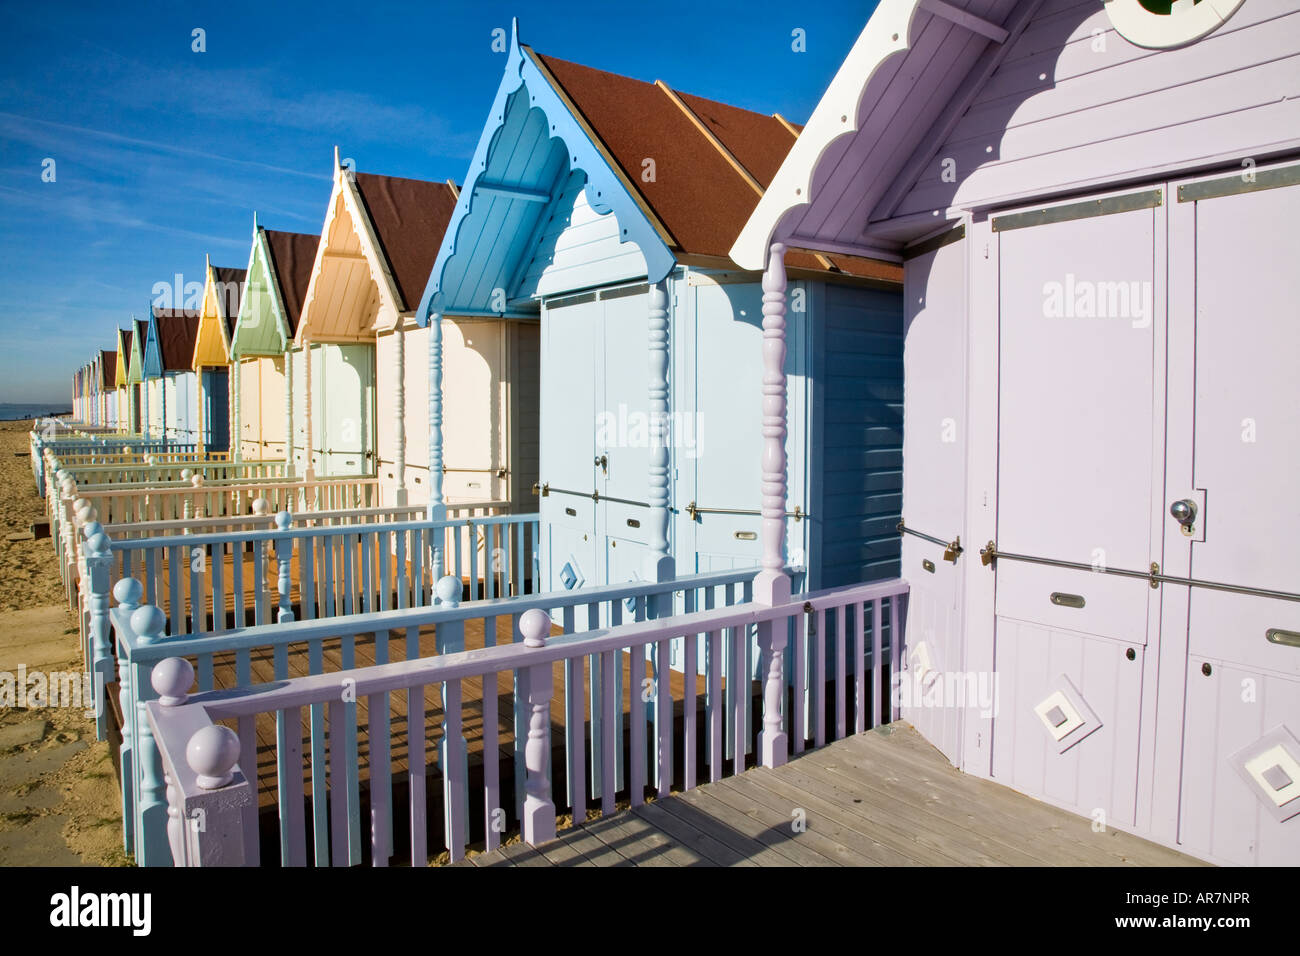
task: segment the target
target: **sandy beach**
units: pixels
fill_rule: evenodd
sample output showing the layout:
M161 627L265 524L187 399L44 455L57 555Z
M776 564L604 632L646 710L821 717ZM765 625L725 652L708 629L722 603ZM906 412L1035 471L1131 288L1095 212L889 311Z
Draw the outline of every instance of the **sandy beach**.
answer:
M9 540L10 535L28 532L33 522L45 519L44 500L36 494L30 466L28 434L33 424L30 420L0 422L0 515L4 537L0 541L0 612L61 603L65 600L55 554L49 539Z
M124 865L129 862L121 846L120 797L108 742L96 742L94 723L80 707L34 708L0 706L0 865ZM50 538L10 540L9 536L26 534L34 521L45 520L44 502L35 492L28 456L29 420L0 422L0 506L4 524L0 555L0 672L17 675L19 667L51 673L81 670L76 616L68 608Z

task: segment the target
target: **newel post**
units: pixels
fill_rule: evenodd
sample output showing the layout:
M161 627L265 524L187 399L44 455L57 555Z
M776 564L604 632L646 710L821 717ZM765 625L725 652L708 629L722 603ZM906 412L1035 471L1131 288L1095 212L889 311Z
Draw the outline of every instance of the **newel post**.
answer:
M783 244L773 243L768 265L763 275L763 334L762 427L764 439L762 458L762 540L761 569L754 582L753 593L755 603L772 606L790 603L791 583L783 568L786 543L786 504L788 481L785 443L787 432L787 386L784 366L786 355L786 277ZM787 627L784 619L762 622L757 627L759 648L763 659L763 724L759 739L759 754L762 766L773 767L784 764L788 756L788 739L782 724L785 684L783 669Z
M277 615L277 623L284 623L294 621L291 600L291 565L293 550L293 537L287 535L275 539L275 553L277 561L277 582L279 597L279 607ZM292 522L292 517L289 511L280 511L275 517L275 526L280 531L287 532Z
M524 753L526 773L522 828L524 841L535 846L556 839L556 810L552 798L550 778L551 741L550 736L550 710L553 693L552 665L548 662L526 668L527 722L528 729ZM545 648L551 625L550 617L545 611L534 608L524 613L518 622L524 645L531 648Z
M669 319L665 285L662 281L650 284L648 298L648 406L650 426L650 445L648 486L649 519L648 538L649 554L647 560L646 575L648 580L657 582L671 580L675 577L675 562L669 551L670 457L668 447L671 439L669 423Z
M109 580L112 559L111 540L97 522L86 530L94 530L87 542L87 576L89 580L89 633L91 649L89 673L95 718L97 739L105 740L108 733L108 720L104 688L113 681L113 656L110 640L109 601Z
M147 664L133 663L132 685L135 690L136 752L137 777L136 862L138 866L167 866L170 862L170 853L167 845L165 787L160 756L148 717L147 705L152 687L150 669ZM142 648L161 642L165 637L166 616L160 608L145 604L132 612L129 623L134 635L134 648Z
M120 783L121 790L124 852L131 854L135 849L135 730L135 708L131 682L132 670L127 654L123 652L119 641L118 665L119 685L119 708L123 716L122 741L119 749ZM134 578L126 578L118 581L113 588L113 594L122 613L128 616L136 610L143 595L143 585Z

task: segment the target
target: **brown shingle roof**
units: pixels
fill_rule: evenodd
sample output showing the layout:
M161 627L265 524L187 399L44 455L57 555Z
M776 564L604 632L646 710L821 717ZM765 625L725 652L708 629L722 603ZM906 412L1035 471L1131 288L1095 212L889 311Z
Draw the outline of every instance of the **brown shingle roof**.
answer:
M289 326L290 336L296 333L314 264L320 237L316 235L264 230Z
M218 300L225 322L228 341L232 340L246 278L246 269L226 267L213 267L214 278L217 285Z
M534 52L651 210L678 245L678 253L725 258L761 196L674 99L674 94L762 189L768 187L796 139L777 118ZM902 267L889 263L842 257L825 257L836 269L853 275L901 281ZM825 271L824 258L794 250L786 255L788 267ZM654 181L643 180L643 161L654 159Z
M116 378L115 376L117 351L101 350L100 357L101 376L102 386L106 389L116 387Z
M412 310L419 304L456 202L455 190L448 183L398 178L357 172L355 181L383 252L387 259L402 300L403 312Z
M196 311L167 309L156 309L155 313L162 367L166 371L182 371L191 369L194 355L194 350L200 323L200 313Z

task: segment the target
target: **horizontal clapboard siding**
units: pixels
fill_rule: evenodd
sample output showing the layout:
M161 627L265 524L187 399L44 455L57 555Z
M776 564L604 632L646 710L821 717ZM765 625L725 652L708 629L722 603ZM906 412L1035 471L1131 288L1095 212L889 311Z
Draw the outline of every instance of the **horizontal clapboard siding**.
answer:
M824 290L821 367L824 382L821 430L823 444L819 524L821 531L821 575L818 587L828 587L895 576L899 573L899 538L896 528L901 512L902 484L902 416L903 386L901 297L897 294L828 285Z
M955 205L966 206L1093 184L1293 145L1300 137L1300 54L1296 54L1300 15L1293 0L1251 0L1217 31L1180 49L1150 50L1136 47L1112 29L1107 13L1094 3L1063 0L1043 7L990 78L900 206L900 216ZM956 163L957 183L943 182L944 162Z
M619 223L613 214L600 215L589 205L584 188L587 176L577 169L568 178L561 193L553 202L541 226L528 264L515 297L556 294L572 290L592 287L644 276L647 272L644 257L634 243L619 243Z

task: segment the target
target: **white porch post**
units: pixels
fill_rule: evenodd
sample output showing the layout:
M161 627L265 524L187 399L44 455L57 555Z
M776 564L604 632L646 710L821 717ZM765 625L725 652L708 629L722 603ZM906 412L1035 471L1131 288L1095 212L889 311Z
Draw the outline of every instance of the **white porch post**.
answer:
M668 417L669 411L669 326L665 282L661 281L650 285L648 300L648 372L648 408L650 420L650 441L648 502L650 506L648 534L649 553L645 571L649 581L666 581L675 578L675 560L669 552L669 470L670 466Z
M236 450L239 446L240 438L236 431L237 421L236 414L240 403L237 387L238 364L232 357L231 362L231 368L228 372L227 389L227 418L229 439L228 444L228 450L232 455L236 454Z
M314 451L312 385L312 363L311 345L309 337L304 333L303 342L304 364L304 407L305 411L304 420L305 427L304 450L304 480L311 481L315 478L313 458Z
M783 568L786 543L786 503L788 480L785 441L787 433L787 386L784 364L786 356L786 277L783 244L773 243L768 264L763 276L763 372L762 539L761 569L753 585L754 602L771 606L790 602L791 583ZM785 691L783 660L787 638L785 620L758 625L758 642L763 661L763 726L759 739L759 755L763 766L774 767L785 763L788 756L788 738L781 725Z
M404 507L407 503L407 490L405 484L406 450L405 419L405 390L404 383L406 371L405 354L405 333L403 322L399 317L395 333L395 342L397 371L394 384L396 441L394 467L396 484L394 502L396 507Z
M197 431L198 444L196 450L204 453L208 450L207 424L205 410L205 391L203 381L203 366L198 364L195 368L196 376L196 393Z
M443 494L443 396L442 392L443 374L442 315L437 312L429 316L428 355L428 426L429 484L428 518L433 521L445 520L446 510Z
M235 461L242 461L242 403L240 398L242 378L241 373L241 363L237 356L232 356L231 388L229 397L233 419L232 432L230 443L231 459Z
M286 475L290 477L294 475L293 386L293 353L290 347L285 349L283 356L283 372L285 403L286 457Z

